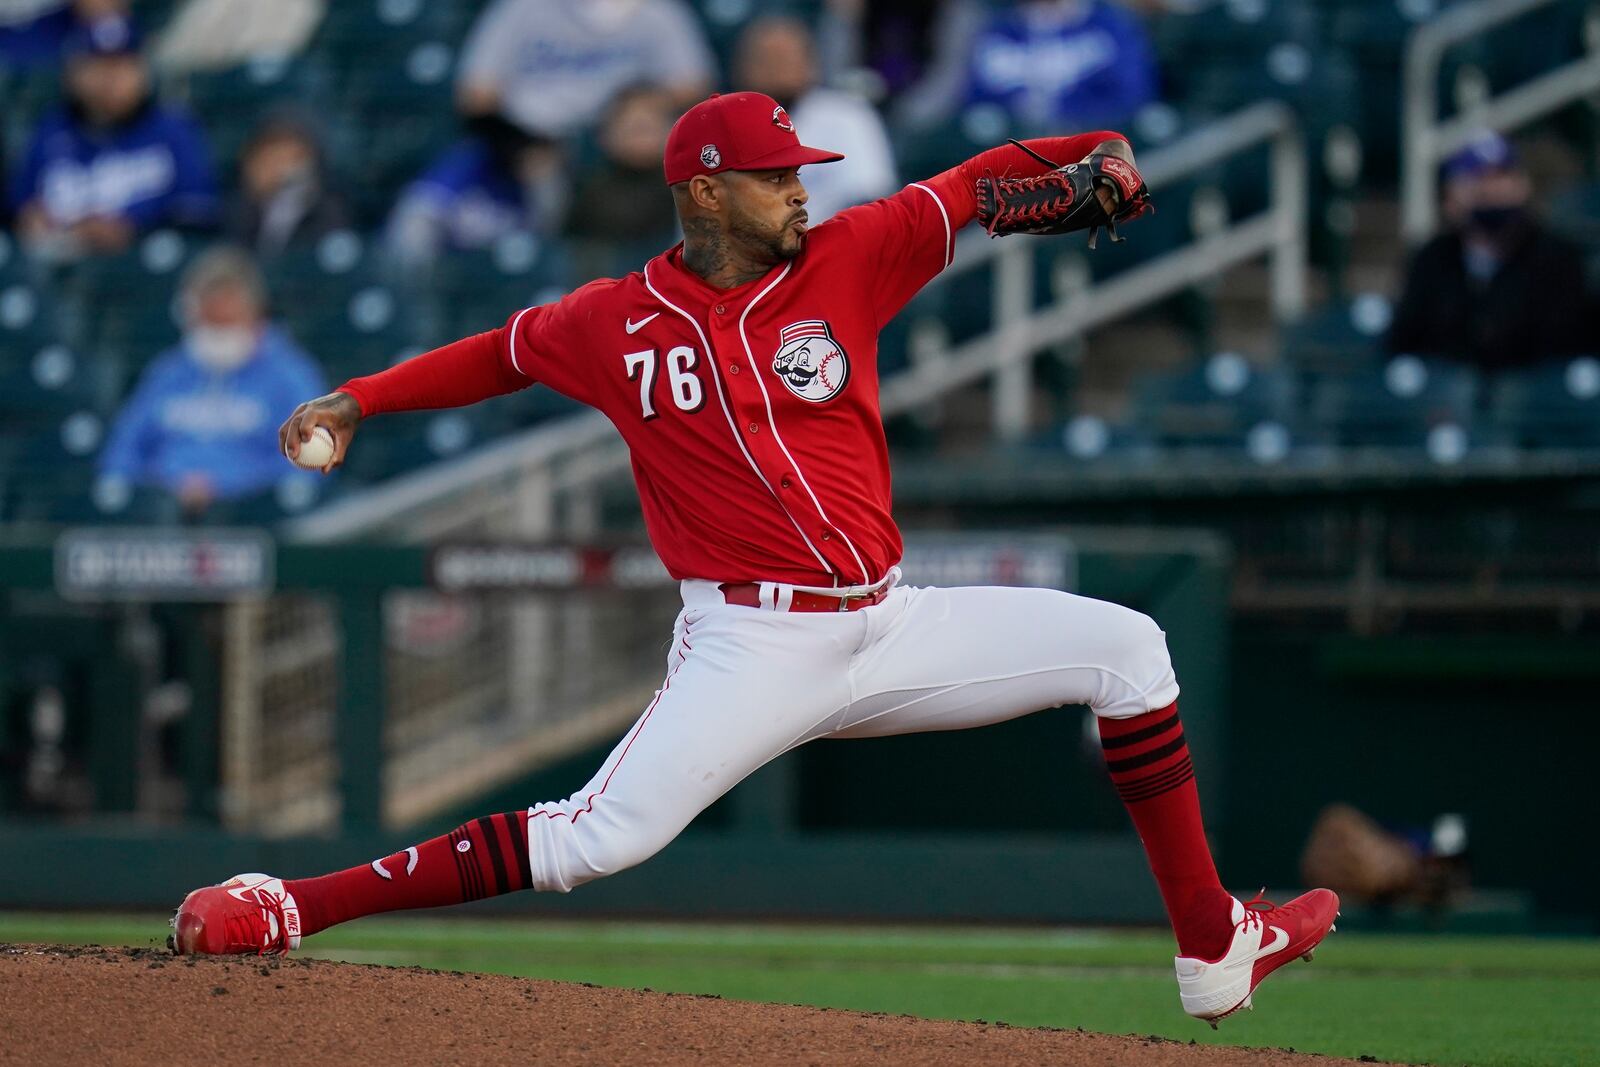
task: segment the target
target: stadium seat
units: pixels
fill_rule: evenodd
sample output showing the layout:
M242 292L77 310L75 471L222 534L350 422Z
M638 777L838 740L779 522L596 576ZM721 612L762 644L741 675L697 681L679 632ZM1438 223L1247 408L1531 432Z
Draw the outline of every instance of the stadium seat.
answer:
M224 70L191 72L171 85L171 96L186 103L205 128L214 159L225 181L232 181L242 147L265 118L284 111L315 126L326 113L332 90L332 75L328 67L314 58L303 56L290 57L262 56Z
M1338 444L1349 447L1384 447L1425 451L1441 463L1459 459L1477 440L1472 436L1474 402L1478 387L1477 375L1469 368L1440 361L1426 361L1414 356L1398 356L1378 368L1316 382L1310 398L1310 415L1314 424L1326 430Z
M105 419L92 411L77 410L55 419L41 420L13 452L13 461L6 464L6 516L12 521L88 522L105 518L91 498L95 459L103 443L107 425Z
M1490 385L1488 410L1491 421L1503 429L1518 446L1534 448L1600 450L1600 359L1586 356L1567 360L1552 361L1536 368L1501 373Z
M1323 379L1370 372L1378 360L1383 339L1392 318L1392 306L1387 297L1367 292L1346 303L1333 303L1307 315L1283 331L1282 344L1285 358L1306 383L1314 384Z
M1178 373L1145 376L1134 384L1128 422L1143 429L1156 444L1171 447L1241 450L1251 447L1270 454L1283 443L1294 409L1294 377L1279 368L1258 368L1236 352L1220 352ZM1264 426L1280 426L1280 431L1258 429Z

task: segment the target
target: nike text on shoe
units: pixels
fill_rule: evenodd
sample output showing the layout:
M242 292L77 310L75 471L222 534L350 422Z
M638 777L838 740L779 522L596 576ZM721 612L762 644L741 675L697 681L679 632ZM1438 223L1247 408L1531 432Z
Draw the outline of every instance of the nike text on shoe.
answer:
M1174 958L1183 1009L1192 1016L1210 1022L1214 1029L1218 1021L1241 1009L1251 1008L1254 989L1273 971L1296 958L1310 959L1315 948L1334 928L1339 909L1338 897L1328 889L1315 889L1279 907L1258 896L1249 902L1232 901L1233 940L1225 955L1213 961L1181 956Z
M173 931L168 944L176 954L283 954L299 947L301 923L298 907L280 879L258 873L237 875L221 885L198 889L188 894L171 921Z

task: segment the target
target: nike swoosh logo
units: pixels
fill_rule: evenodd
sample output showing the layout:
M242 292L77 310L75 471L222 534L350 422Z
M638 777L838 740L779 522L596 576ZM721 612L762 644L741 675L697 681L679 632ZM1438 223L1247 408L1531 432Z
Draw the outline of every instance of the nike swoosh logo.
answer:
M636 323L629 319L625 321L625 329L628 334L632 335L659 316L660 312L656 312L644 318Z
M1289 935L1284 929L1274 926L1267 927L1274 935L1271 944L1261 944L1256 951L1250 954L1242 956L1225 964L1225 969L1230 970L1238 968L1251 966L1258 960L1282 950L1289 943Z
M1274 939L1272 945L1259 948L1256 954L1256 959L1272 954L1284 948L1289 940L1289 936L1284 929L1274 926L1268 928L1274 933Z

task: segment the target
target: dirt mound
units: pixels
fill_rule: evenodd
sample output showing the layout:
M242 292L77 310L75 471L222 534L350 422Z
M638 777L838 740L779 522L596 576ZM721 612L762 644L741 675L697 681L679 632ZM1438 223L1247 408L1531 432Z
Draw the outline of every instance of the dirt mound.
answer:
M0 945L0 1064L215 1064L333 1062L501 1065L746 1063L750 1064L1087 1065L1205 1065L1332 1067L1356 1062L1287 1052L1204 1047L1164 1040L921 1019L481 975L303 960L181 958L159 950Z

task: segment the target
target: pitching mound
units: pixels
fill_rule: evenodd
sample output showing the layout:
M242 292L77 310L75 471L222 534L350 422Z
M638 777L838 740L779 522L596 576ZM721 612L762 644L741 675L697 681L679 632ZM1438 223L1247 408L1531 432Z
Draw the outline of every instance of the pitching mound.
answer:
M573 1064L797 1064L1038 1065L1164 1067L1168 1065L1333 1066L1355 1062L1286 1052L1195 1046L1159 1039L940 1021L480 975L302 960L186 959L155 950L0 945L0 1062L29 1064L165 1064L360 1062L391 1064L469 1062L479 1067Z

